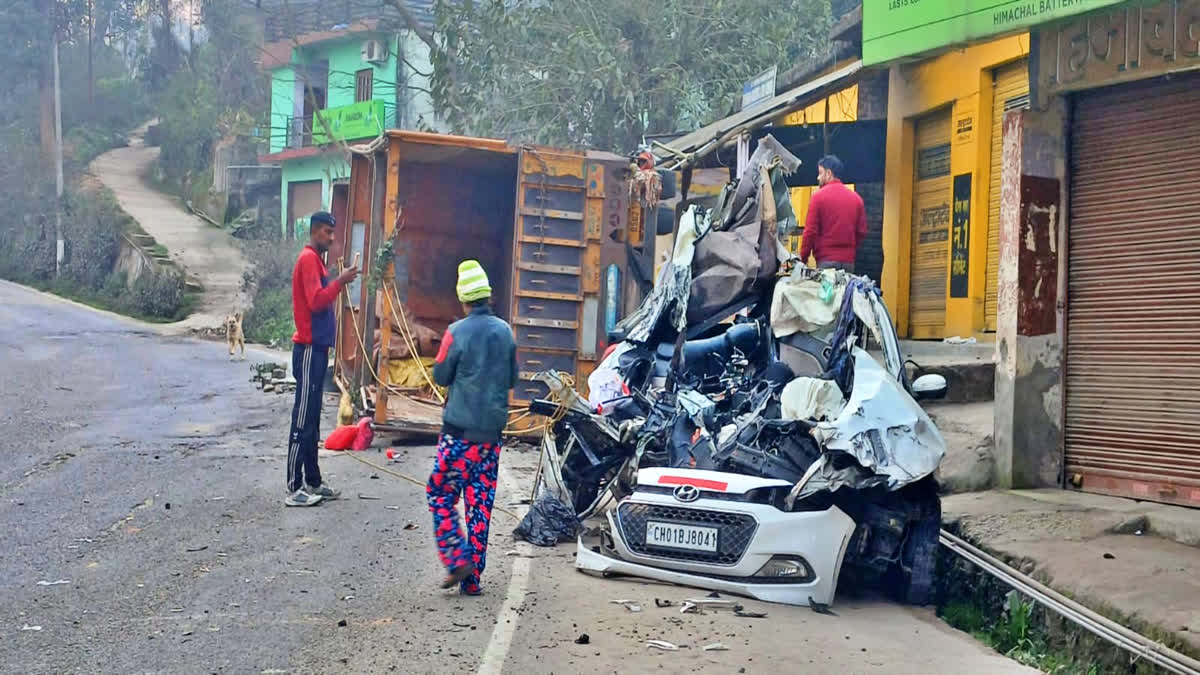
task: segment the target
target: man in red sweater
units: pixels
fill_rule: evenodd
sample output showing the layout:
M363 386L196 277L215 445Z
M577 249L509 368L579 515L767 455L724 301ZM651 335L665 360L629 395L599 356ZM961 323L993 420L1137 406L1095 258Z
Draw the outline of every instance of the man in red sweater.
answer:
M863 199L843 184L840 178L843 173L843 163L835 156L829 155L820 159L818 165L818 180L820 187L810 200L803 236L800 258L806 265L811 253L815 256L818 268L831 268L843 270L853 274L858 247L868 234Z
M322 482L318 465L318 447L322 397L329 351L334 345L336 330L334 304L342 288L353 281L359 273L357 267L350 267L331 280L322 258L334 241L335 219L328 212L316 212L310 218L310 242L300 253L293 270L292 289L293 312L296 331L293 337L292 371L296 381L295 399L292 414L288 449L286 506L315 506L323 500L337 498L340 494Z

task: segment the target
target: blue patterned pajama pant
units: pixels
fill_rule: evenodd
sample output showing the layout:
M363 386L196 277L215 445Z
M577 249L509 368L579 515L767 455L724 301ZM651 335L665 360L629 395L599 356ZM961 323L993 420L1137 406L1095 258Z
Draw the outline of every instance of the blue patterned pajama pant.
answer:
M489 527L496 486L501 445L497 443L473 443L441 433L438 443L435 464L427 485L427 499L432 516L439 558L448 571L470 563L476 572L462 581L461 591L468 594L480 593L480 576L485 569ZM461 494L463 500L467 526L466 537L460 525L457 504Z

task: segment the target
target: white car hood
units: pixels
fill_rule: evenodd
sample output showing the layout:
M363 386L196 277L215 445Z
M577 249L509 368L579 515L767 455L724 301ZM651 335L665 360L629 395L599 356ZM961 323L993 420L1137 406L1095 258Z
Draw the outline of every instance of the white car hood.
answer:
M945 441L933 422L897 379L882 367L871 355L859 348L854 348L852 354L854 361L853 391L847 404L834 421L818 423L812 434L826 450L843 451L853 456L864 468L887 479L888 489L895 490L931 474L937 469L946 451Z

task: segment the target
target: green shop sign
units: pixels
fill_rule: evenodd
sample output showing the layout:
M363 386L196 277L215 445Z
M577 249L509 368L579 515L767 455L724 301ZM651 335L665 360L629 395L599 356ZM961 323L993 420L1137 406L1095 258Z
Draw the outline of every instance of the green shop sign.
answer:
M369 138L377 136L384 129L384 102L379 100L371 100L323 110L318 114L327 122L334 141L343 141ZM325 144L331 142L325 126L314 115L312 138L314 144Z
M873 65L979 39L1026 30L1035 25L1123 2L1125 0L863 0L863 65Z

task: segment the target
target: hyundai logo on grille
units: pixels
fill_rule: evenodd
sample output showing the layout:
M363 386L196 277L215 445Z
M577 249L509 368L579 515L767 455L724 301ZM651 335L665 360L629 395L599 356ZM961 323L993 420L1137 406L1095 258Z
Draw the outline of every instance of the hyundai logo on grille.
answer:
M673 493L675 498L681 502L694 502L700 497L700 493L699 489L691 485L681 485L676 487Z

